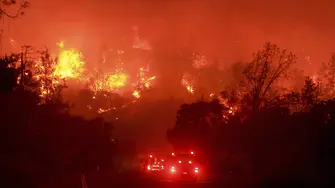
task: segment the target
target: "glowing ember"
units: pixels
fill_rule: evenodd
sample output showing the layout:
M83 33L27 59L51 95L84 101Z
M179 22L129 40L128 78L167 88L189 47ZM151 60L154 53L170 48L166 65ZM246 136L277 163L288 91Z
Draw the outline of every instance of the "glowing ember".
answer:
M155 79L157 77L153 76L148 78L147 75L149 71L149 68L145 69L144 68L140 68L139 73L137 76L138 80L134 85L136 87L140 88L141 90L145 88L149 88L151 84L151 81Z
M128 76L124 73L120 72L118 72L113 74L111 73L103 73L99 74L93 78L93 81L90 86L91 90L95 92L102 91L107 91L111 92L121 88L125 86L127 81Z
M107 83L106 83L109 88L117 88L124 87L127 80L127 75L124 73L115 73L117 74L108 75L107 78Z
M145 81L145 87L148 88L151 86L151 81L155 79L156 77L157 76L153 76L149 78Z
M225 99L221 96L219 96L218 99L221 105L222 105L229 108L228 113L229 115L233 115L237 112L239 108L236 106L232 106L232 105L228 103L227 99ZM228 119L227 115L224 111L223 116L224 118Z
M135 90L133 93L133 96L137 98L140 98L140 94L139 91Z
M187 86L187 90L191 93L195 92L194 91L193 87L191 86Z
M187 76L188 75L184 75L181 81L181 83L185 88L186 86L187 91L190 93L194 93L194 89L195 90L193 85L190 80Z
M210 65L210 63L206 58L205 56L198 53L193 53L192 56L193 61L192 66L195 68L200 69L198 68L203 68Z
M17 43L14 39L10 38L9 41L9 42L13 48L16 48L17 47Z
M105 109L99 108L98 112L99 114L102 113L108 112L112 110L110 109Z

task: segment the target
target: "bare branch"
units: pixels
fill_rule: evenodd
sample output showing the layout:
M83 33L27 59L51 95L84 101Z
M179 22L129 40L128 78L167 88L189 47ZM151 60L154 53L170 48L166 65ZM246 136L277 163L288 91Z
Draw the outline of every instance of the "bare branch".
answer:
M6 12L7 11L3 8L0 8L0 17L2 14L10 18L14 19L18 17L23 14L22 10L25 8L27 8L29 4L28 0L23 0L23 2L20 2L19 8L18 9L14 15L12 15ZM2 4L2 5L6 6L10 6L16 4L16 0L5 0L1 2Z
M282 77L285 77L290 66L296 61L296 57L291 53L287 53L287 51L281 49L275 45L270 43L266 43L263 50L258 51L254 56L253 60L244 71L244 74L251 87L250 89L251 95L253 98L253 110L258 110L260 106L265 100L266 94L267 96L271 88L276 81Z

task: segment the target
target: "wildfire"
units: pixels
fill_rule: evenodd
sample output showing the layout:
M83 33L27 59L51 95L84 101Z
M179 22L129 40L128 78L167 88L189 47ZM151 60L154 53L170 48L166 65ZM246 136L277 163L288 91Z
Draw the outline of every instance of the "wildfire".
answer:
M127 70L124 69L124 63L121 56L125 53L123 50L116 50L118 60L108 61L104 52L103 64L108 65L108 69L95 69L91 71L85 69L84 55L79 50L72 48L65 48L64 40L57 43L60 50L58 56L54 58L51 57L47 50L42 52L38 58L33 60L29 68L28 68L34 76L34 80L40 83L39 92L43 103L57 95L61 91L60 87L65 87L65 81L70 79L80 81L84 81L83 84L87 85L89 89L95 93L92 99L95 99L97 92L115 92L119 93L127 90L131 90L132 96L136 99L131 102L123 105L122 109L138 100L141 96L143 91L152 87L156 76L149 74L149 67L145 68L139 68L138 73L133 76L128 74ZM103 113L115 110L115 106L108 108L100 108L96 113ZM144 47L140 45L135 45L132 47L144 49ZM90 105L86 105L88 109L93 109ZM136 38L135 42L140 42L139 38ZM25 75L28 76L29 72L26 72ZM149 43L144 46L148 47ZM16 81L20 82L20 78Z
M237 106L233 106L228 103L228 101L221 96L219 96L218 99L221 105L222 105L229 108L228 110L228 114L230 115L234 115L238 110L238 107ZM227 114L225 112L223 115L224 118L227 118Z
M181 82L181 83L185 88L186 86L187 91L190 93L194 93L194 89L195 90L193 85L187 75L185 74L182 79Z
M115 73L117 74L108 75L107 78L107 85L112 88L119 88L125 86L126 81L127 79L127 75L124 73Z
M36 61L34 61L31 69L32 73L33 71L34 79L40 83L41 83L39 90L40 88L40 96L42 100L42 104L48 101L51 96L56 94L58 92L57 88L64 86L64 80L59 77L54 75L55 66L56 66L58 62L50 57L49 53L46 51L42 53L42 57Z
M39 59L32 62L32 67L30 68L33 73L35 80L41 83L40 90L40 95L42 99L42 103L44 103L51 99L52 96L57 94L60 90L58 89L65 86L64 80L70 78L75 79L79 79L83 75L84 71L84 67L85 63L82 61L83 57L81 53L74 49L69 49L71 50L64 49L64 42L62 41L57 45L60 47L60 51L59 56L55 59L52 58L47 50L42 52L41 55L42 55Z
M122 72L117 72L115 73L97 73L97 75L96 76L92 78L92 83L90 83L90 87L92 91L96 92L103 91L109 91L107 92L117 91L117 89L119 89L125 86L127 81L128 75Z
M152 84L152 81L155 80L156 76L147 77L148 71L149 73L149 68L140 68L137 76L137 80L133 85L133 86L135 89L133 93L133 96L138 99L140 96L141 91L145 90L150 88Z
M147 77L147 75L149 72L149 68L140 68L137 77L138 80L132 85L135 85L133 86L142 90L146 88L149 88L151 86L151 82L156 78L155 76L149 77Z
M210 65L211 63L212 62L208 61L204 55L197 53L193 53L192 56L192 62L193 62L192 64L193 68L199 69L200 68L204 68Z
M80 78L82 75L84 71L84 67L85 63L82 59L83 59L83 55L78 51L75 49L64 49L64 43L62 40L58 45L60 48L60 53L58 57L58 62L55 68L54 75L58 76L61 78Z
M139 91L136 90L133 92L133 96L136 98L140 98L140 94Z

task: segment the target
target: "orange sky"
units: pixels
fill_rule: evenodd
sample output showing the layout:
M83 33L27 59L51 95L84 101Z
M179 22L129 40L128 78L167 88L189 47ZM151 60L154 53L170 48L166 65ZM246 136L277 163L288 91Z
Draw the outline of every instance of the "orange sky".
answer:
M25 11L25 15L14 21L6 19L2 22L2 53L18 50L20 45L30 44L37 48L48 46L52 51L57 48L56 43L62 40L66 40L66 46L78 48L84 54L86 62L93 66L99 61L99 51L103 45L115 48L125 48L130 49L134 38L133 26L137 26L141 37L147 39L151 44L153 54L157 53L176 52L189 41L191 35L196 39L194 48L205 53L210 57L214 56L228 64L241 60L250 60L251 54L261 48L264 41L271 41L296 53L299 58L299 66L310 72L315 72L322 61L326 61L335 50L335 27L333 23L335 19L335 1L327 0L252 0L218 0L214 1L206 0L171 0L167 1L159 0L107 0L103 1L93 0L31 0L31 6ZM169 79L162 80L158 77L160 84L154 87L153 95L158 96L158 90L164 89L163 93L167 96L175 95L176 86L181 87L179 70L182 66L171 57L158 61L154 61L152 66L158 71L157 76L165 75ZM175 109L179 104L170 109L171 117L167 117L165 122L161 122L162 116L157 115L157 121L151 119L148 112L148 119L153 124L145 123L142 136L137 141L148 139L146 145L163 142L166 128L172 126ZM14 39L18 44L18 48L14 50L10 44L10 39ZM130 127L116 129L121 132L126 131L129 136ZM151 141L147 136L147 130L155 133ZM166 108L160 108L162 114L166 114ZM304 60L309 55L311 62ZM138 133L133 131L134 137Z
M9 43L10 38L15 39L19 45L30 44L36 47L47 46L52 49L56 47L55 43L62 39L66 41L71 47L75 47L82 51L90 65L98 60L99 48L104 44L121 48L129 46L133 39L133 26L137 25L141 36L148 39L154 50L168 49L177 50L193 35L196 40L196 48L219 58L228 63L241 59L248 60L253 52L260 48L265 41L272 41L296 53L300 59L299 65L304 66L307 71L314 71L321 61L327 60L335 48L334 38L333 34L335 30L333 23L335 16L333 9L335 3L330 0L310 0L303 3L297 3L302 1L283 0L279 1L269 0L256 0L251 2L247 0L221 1L181 1L173 0L165 2L157 0L107 1L86 0L82 1L71 1L59 0L55 1L37 0L31 0L31 6L25 11L25 15L15 21L5 20L2 24L3 31L2 48L3 52L12 50ZM308 56L312 59L312 66L304 58Z

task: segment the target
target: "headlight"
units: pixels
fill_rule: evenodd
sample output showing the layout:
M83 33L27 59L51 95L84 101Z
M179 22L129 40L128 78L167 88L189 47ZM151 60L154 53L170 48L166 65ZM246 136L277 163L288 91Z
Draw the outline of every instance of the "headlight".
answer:
M198 167L195 167L194 172L197 173L199 172Z

